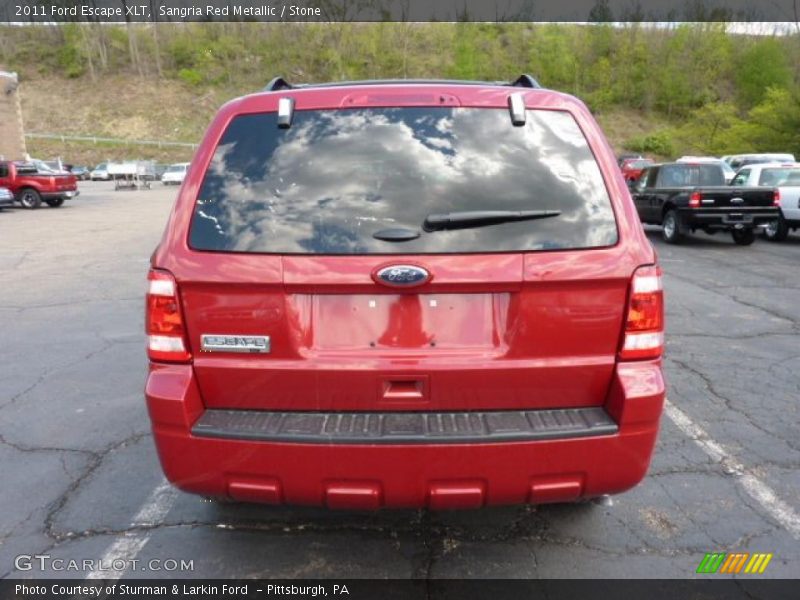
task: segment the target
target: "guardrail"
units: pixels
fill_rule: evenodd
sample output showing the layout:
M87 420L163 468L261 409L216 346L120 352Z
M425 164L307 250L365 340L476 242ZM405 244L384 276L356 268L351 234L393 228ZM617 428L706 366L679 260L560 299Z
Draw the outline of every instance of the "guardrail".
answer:
M153 140L136 140L117 138L111 138L96 136L76 136L59 134L37 133L25 133L25 138L34 138L59 140L63 142L71 141L96 143L112 143L124 145L144 145L162 147L182 147L195 149L199 145L194 143Z

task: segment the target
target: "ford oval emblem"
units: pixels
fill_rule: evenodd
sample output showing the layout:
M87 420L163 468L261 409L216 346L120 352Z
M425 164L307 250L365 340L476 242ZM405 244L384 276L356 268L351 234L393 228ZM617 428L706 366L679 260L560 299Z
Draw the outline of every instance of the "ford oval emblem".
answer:
M409 287L418 286L428 282L431 278L431 274L424 268L414 265L401 264L399 265L392 265L381 268L374 274L374 279L378 282L393 287Z

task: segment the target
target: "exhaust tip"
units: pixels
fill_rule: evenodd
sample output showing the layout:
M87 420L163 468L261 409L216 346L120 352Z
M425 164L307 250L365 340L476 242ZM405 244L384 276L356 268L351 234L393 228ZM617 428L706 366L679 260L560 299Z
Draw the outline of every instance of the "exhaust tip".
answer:
M609 495L603 495L598 497L597 497L592 500L593 503L601 506L610 507L614 505L614 499Z

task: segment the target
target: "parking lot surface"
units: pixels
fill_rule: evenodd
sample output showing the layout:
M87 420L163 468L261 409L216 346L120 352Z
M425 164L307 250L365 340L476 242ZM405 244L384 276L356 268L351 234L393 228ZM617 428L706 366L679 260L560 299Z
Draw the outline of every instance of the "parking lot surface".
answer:
M691 578L706 552L766 552L774 555L763 577L796 577L800 570L800 375L800 234L779 245L759 240L751 247L735 247L728 235L696 235L680 246L665 246L656 230L649 232L664 267L666 292L668 404L651 470L642 485L607 502L438 513L425 511L335 512L321 509L220 504L178 492L164 482L152 442L142 391L146 372L143 325L143 296L149 257L159 239L177 189L173 188L114 192L111 183L83 183L81 196L58 209L0 211L0 499L0 577L9 577L529 577ZM75 571L51 559L94 561ZM50 555L29 568L19 555Z

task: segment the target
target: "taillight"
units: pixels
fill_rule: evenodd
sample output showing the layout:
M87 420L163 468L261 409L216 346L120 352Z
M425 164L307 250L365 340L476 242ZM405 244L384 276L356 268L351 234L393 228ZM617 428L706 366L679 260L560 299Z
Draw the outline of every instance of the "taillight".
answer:
M780 202L781 198L780 189L776 188L775 188L773 192L773 206L780 206Z
M147 349L149 360L173 362L186 362L191 359L191 355L188 351L185 341L185 329L179 301L177 285L173 276L169 272L152 269L148 275L148 288L146 304L146 317Z
M634 273L631 283L631 287L626 319L624 339L619 355L621 360L655 359L661 357L664 347L664 325L662 280L660 266L644 266L637 269Z
M698 192L694 192L690 195L689 206L692 207L699 207L701 203L702 197L700 193Z

